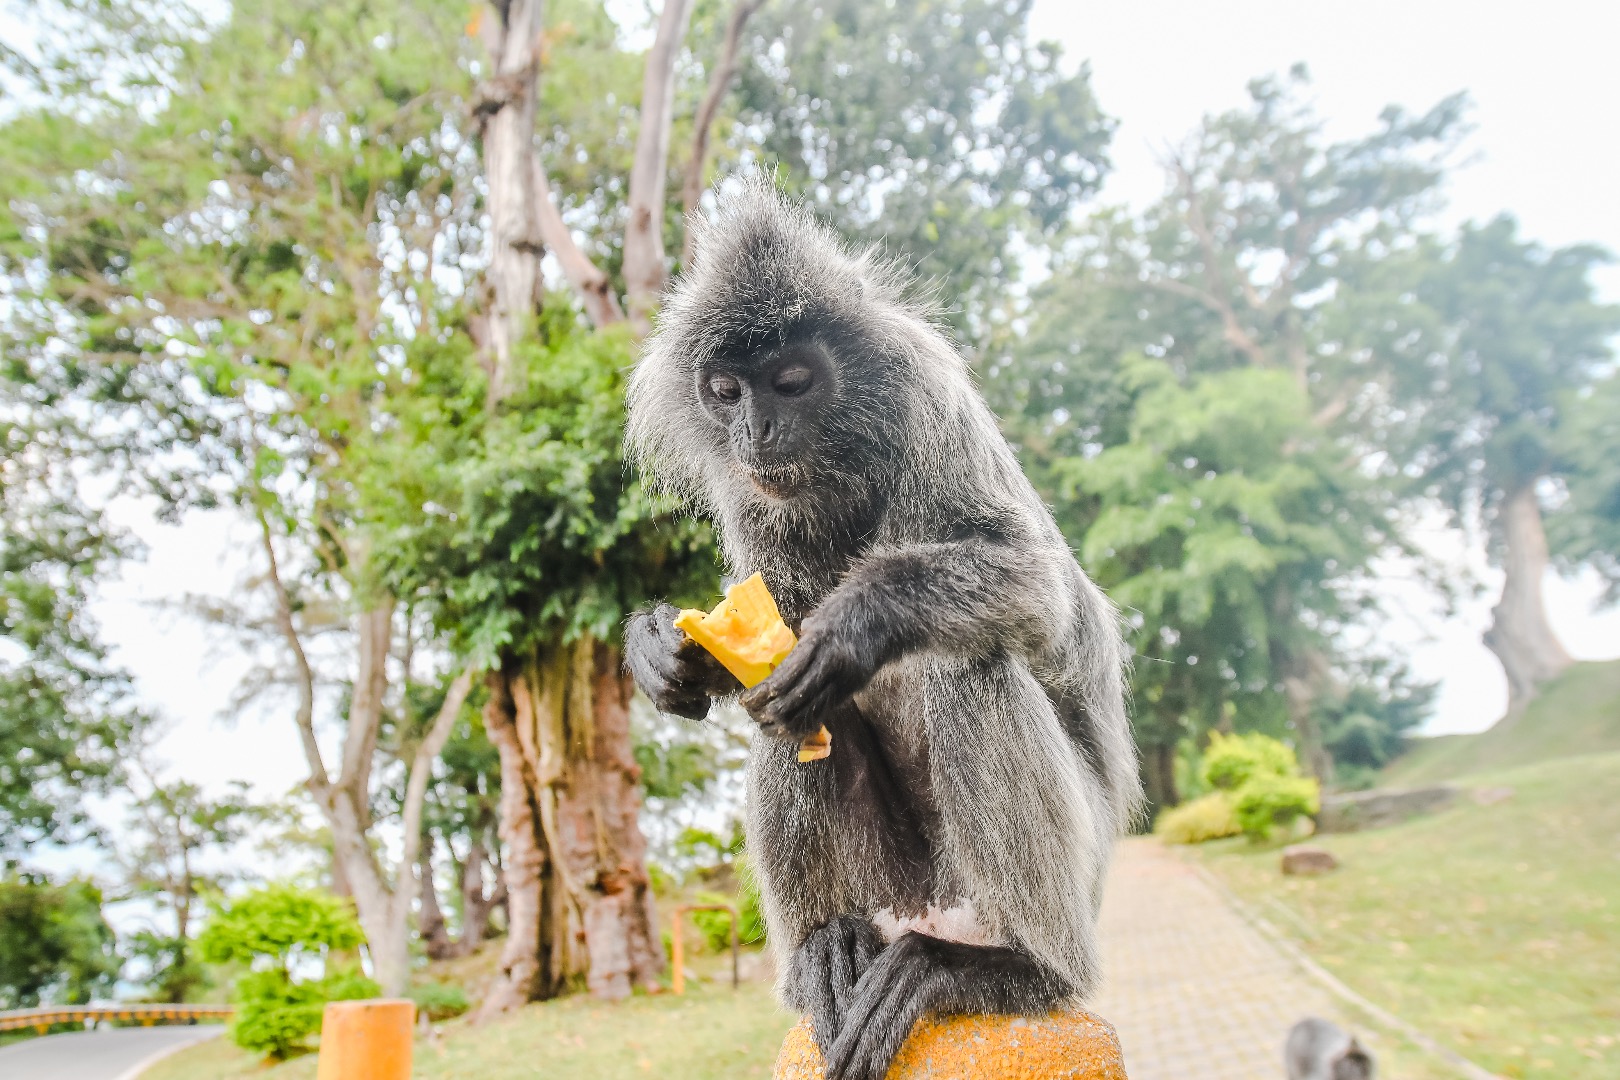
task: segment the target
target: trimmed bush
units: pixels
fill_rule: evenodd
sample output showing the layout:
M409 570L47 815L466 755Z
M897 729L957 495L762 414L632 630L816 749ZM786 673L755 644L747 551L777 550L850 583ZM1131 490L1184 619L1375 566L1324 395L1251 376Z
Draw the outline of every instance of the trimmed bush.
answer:
M472 1004L464 989L457 985L444 983L431 983L410 988L408 995L432 1022L449 1019L467 1012Z
M1167 843L1192 844L1238 835L1242 832L1227 793L1217 791L1187 803L1166 810L1159 814L1154 830L1155 834Z
M1259 733L1228 735L1212 731L1210 743L1203 756L1202 772L1207 783L1217 790L1235 792L1257 776L1299 776L1299 766L1293 750L1278 740Z
M279 1061L305 1048L305 1040L320 1029L324 1004L329 1001L375 997L381 992L377 984L352 967L334 971L319 979L296 979L293 972L317 960L324 963L330 951L355 948L365 939L350 903L327 892L278 883L248 893L227 904L216 904L198 941L199 954L210 963L243 963L257 968L237 980L232 996L238 1007L230 1029L232 1039L243 1048Z
M1237 821L1245 835L1258 840L1268 838L1275 829L1291 826L1298 818L1315 814L1320 807L1319 786L1316 780L1307 777L1268 775L1262 774L1251 777L1236 794L1233 810Z

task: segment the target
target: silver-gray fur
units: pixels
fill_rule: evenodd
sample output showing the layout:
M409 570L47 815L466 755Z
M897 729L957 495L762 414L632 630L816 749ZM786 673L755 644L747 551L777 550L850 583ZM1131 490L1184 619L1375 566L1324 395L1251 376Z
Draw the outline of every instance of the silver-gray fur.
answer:
M786 998L831 1029L853 1013L891 1014L899 1033L830 1045L837 1031L817 1031L838 1076L880 1075L912 1015L875 999L900 994L887 967L994 968L1004 981L1040 983L1034 996L966 987L924 1003L936 1010L1024 1011L1086 997L1100 974L1094 925L1110 848L1137 812L1141 794L1124 693L1125 650L1115 610L1083 571L1004 440L961 355L925 304L909 297L907 274L872 251L852 251L802 209L786 204L765 178L720 194L717 222L696 221L695 257L670 294L630 382L628 449L647 477L713 521L731 574L761 572L802 642L778 674L743 699L767 732L753 739L748 772L748 839ZM758 473L740 448L738 431L716 421L697 387L712 363L745 365L802 340L827 356L833 408L801 421L816 432L817 452ZM643 688L670 700L689 673L660 627L649 617L627 629L627 654ZM792 734L823 720L834 734L830 761L800 765ZM926 940L933 935L997 946L991 961ZM911 940L905 950L873 941L867 922ZM845 695L808 685L844 671ZM818 990L791 985L813 966ZM801 715L804 700L823 703L814 715Z
M1288 1080L1371 1080L1375 1075L1374 1059L1355 1037L1328 1020L1312 1017L1297 1022L1289 1033L1285 1048L1285 1061Z

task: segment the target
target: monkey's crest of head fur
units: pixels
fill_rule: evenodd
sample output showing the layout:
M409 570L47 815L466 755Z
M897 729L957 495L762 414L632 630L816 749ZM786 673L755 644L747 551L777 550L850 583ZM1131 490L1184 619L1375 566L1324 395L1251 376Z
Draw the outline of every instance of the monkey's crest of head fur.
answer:
M755 176L720 195L718 220L710 222L694 214L694 257L663 303L656 330L648 339L629 386L628 453L654 484L699 503L705 502L704 479L694 467L693 443L707 428L694 388L698 369L720 355L734 357L784 344L793 337L819 337L845 357L867 357L855 370L846 366L840 374L891 402L937 398L940 385L972 392L966 364L937 321L934 306L916 294L905 266L873 249L853 250L806 209L784 200L768 176ZM867 433L903 420L888 410L865 411L867 396L845 395L846 427L864 426ZM905 394L923 383L924 368L935 394Z

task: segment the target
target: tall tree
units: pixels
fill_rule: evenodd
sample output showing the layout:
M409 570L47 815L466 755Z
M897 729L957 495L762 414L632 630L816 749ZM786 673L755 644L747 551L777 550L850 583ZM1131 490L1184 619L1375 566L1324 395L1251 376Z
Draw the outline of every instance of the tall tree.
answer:
M69 841L84 835L88 826L82 796L116 779L121 751L141 725L141 717L128 700L128 676L109 664L87 609L92 585L126 546L100 515L81 500L71 458L84 449L83 432L71 418L58 414L60 387L8 341L0 376L0 643L0 833L0 856L15 857L42 840Z
M1559 434L1559 453L1564 466L1561 476L1568 498L1548 523L1556 559L1566 568L1592 567L1607 585L1603 599L1607 603L1620 602L1620 453L1620 377L1612 372L1584 394L1576 394Z
M1414 225L1429 205L1463 105L1451 98L1419 117L1388 109L1373 135L1337 143L1326 140L1305 96L1305 72L1255 81L1248 107L1208 118L1166 161L1166 194L1142 214L1098 213L1072 236L1051 280L1035 296L1027 333L1008 335L990 363L987 384L1039 481L1056 500L1060 520L1096 565L1102 584L1132 607L1136 629L1138 726L1151 796L1158 805L1176 801L1172 767L1178 742L1220 724L1288 725L1309 768L1325 778L1331 768L1313 702L1333 686L1336 633L1365 606L1356 577L1372 554L1396 540L1388 502L1358 477L1369 415L1383 403L1392 367L1427 344L1432 318L1412 296Z
M206 858L242 838L258 810L246 798L246 783L238 782L225 796L207 797L196 783L163 779L145 753L136 753L133 765L134 795L114 857L121 869L127 895L151 897L167 912L169 925L144 928L133 937L133 951L151 964L147 981L160 1001L183 1002L205 977L193 954L194 911L204 890L217 890L225 883Z
M1489 223L1465 225L1417 291L1443 325L1431 349L1402 370L1401 403L1407 410L1407 442L1400 456L1423 494L1436 498L1456 522L1483 525L1492 562L1502 570L1505 580L1484 641L1500 660L1509 684L1509 716L1518 714L1541 686L1572 662L1548 623L1541 589L1550 562L1540 486L1564 472L1560 436L1578 396L1613 359L1609 340L1620 328L1620 307L1597 303L1590 274L1608 255L1586 244L1550 251L1519 236L1516 221L1504 215Z
M24 1008L46 1003L83 1003L112 988L121 966L115 950L115 939L101 912L101 893L92 883L77 880L55 885L38 875L18 875L8 872L0 878L0 1008Z
M352 494L376 444L387 437L388 390L411 376L398 365L400 341L439 331L446 307L438 284L455 274L475 218L472 158L457 125L468 90L446 15L411 5L286 2L235 8L216 26L133 0L120 4L63 5L64 27L98 26L103 15L130 30L122 45L151 51L137 55L103 54L67 33L42 69L75 90L8 123L6 262L15 295L8 319L31 364L59 373L81 403L119 431L133 481L144 481L177 512L191 506L234 503L257 525L263 571L259 625L278 640L313 793L332 833L337 869L356 901L382 984L394 993L403 988L420 812L429 767L471 683L470 671L450 684L440 723L418 752L406 790L403 868L390 869L372 837L373 768L386 709L397 624L395 600L377 583L365 519ZM313 643L332 628L347 645L339 757L328 762L318 732L322 657ZM127 82L98 77L106 70L133 75Z

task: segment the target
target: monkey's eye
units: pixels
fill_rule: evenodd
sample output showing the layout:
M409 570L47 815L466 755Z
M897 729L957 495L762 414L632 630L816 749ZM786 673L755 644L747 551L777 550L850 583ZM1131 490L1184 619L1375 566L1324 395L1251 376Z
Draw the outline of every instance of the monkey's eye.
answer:
M785 396L796 396L808 390L813 380L812 371L806 366L791 366L779 371L773 379L773 386L777 392Z
M741 383L736 377L726 374L717 374L710 377L708 385L711 393L718 399L725 403L734 403L741 398Z

